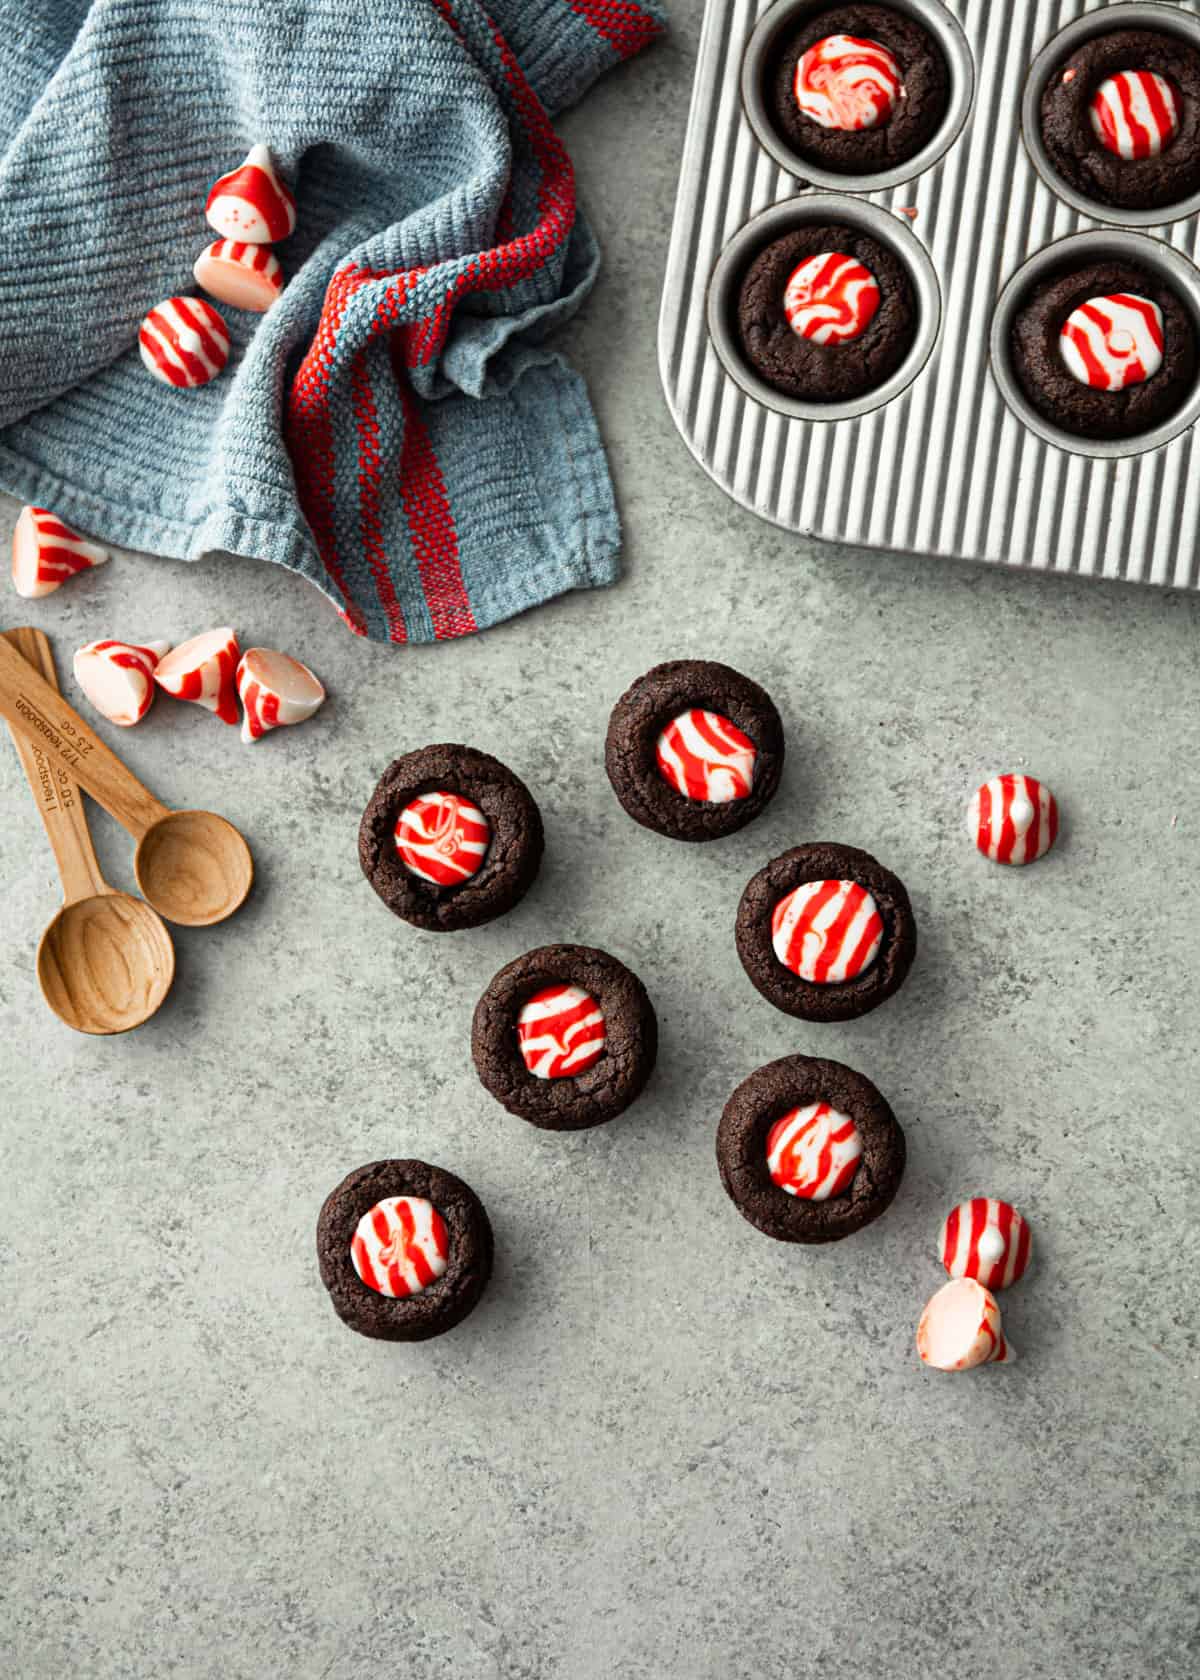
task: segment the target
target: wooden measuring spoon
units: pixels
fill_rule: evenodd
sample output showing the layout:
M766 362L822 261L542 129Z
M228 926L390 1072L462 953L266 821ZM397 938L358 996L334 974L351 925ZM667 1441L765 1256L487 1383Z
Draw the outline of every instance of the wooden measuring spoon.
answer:
M210 925L226 918L244 902L253 880L253 865L247 842L229 822L210 811L171 811L151 795L81 717L0 635L0 717L68 773L138 841L134 872L145 899L167 920L192 927Z
M59 867L65 903L43 933L37 952L37 974L44 998L54 1012L74 1030L96 1035L116 1034L138 1026L155 1013L170 990L175 968L174 949L164 922L148 904L109 886L104 880L91 841L80 792L64 766L51 764L43 751L13 731L13 737ZM39 667L48 684L58 686L49 641L41 631L27 628L7 633L7 641L30 663Z

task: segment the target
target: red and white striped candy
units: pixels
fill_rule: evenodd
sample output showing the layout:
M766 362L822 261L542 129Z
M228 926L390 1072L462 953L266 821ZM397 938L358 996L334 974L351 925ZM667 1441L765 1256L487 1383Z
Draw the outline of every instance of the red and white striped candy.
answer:
M656 754L659 773L682 796L699 801L721 804L743 799L750 795L757 753L753 742L727 718L715 712L693 709L678 715L658 737Z
M1014 1352L1005 1339L999 1307L990 1292L975 1280L963 1277L947 1283L928 1301L920 1320L916 1338L919 1355L924 1363L942 1371L963 1371L988 1363L1007 1363L1015 1358Z
M122 727L134 726L149 710L156 692L153 677L156 666L171 646L167 640L135 645L115 639L92 641L74 654L73 667L76 680L93 706L110 721Z
M365 1285L385 1297L402 1298L421 1292L447 1271L449 1246L447 1230L441 1215L426 1198L402 1196L380 1200L361 1217L351 1242L351 1256L356 1272Z
M1070 313L1060 332L1060 352L1069 372L1080 383L1101 390L1118 391L1151 378L1162 366L1164 345L1163 314L1156 303L1128 292L1091 298Z
M271 247L226 239L208 245L196 260L193 271L196 282L201 288L229 306L261 314L269 309L279 296L284 284L282 268Z
M241 658L236 669L236 688L243 707L241 739L249 745L273 729L303 722L313 715L327 697L323 685L310 669L289 655L258 647L249 649Z
M825 129L853 131L870 129L888 120L904 92L900 67L890 52L880 43L839 33L818 41L801 56L795 73L794 96L800 112Z
M253 244L266 244L280 241L289 236L296 225L296 211L293 197L276 173L269 149L263 144L253 146L240 167L218 179L211 188L205 207L205 215L211 227L223 238Z
M823 1101L794 1110L774 1123L767 1136L767 1164L772 1181L787 1193L807 1200L824 1201L845 1192L854 1178L863 1152L861 1137L852 1119Z
M773 946L778 960L802 979L817 984L838 984L855 978L869 968L878 955L883 935L883 923L873 896L854 881L822 880L803 883L776 904L772 919Z
M876 315L880 302L880 287L871 271L854 257L839 252L825 252L810 258L794 270L785 289L784 312L792 330L800 337L821 344L840 344L858 339Z
M154 670L154 680L164 691L178 699L192 701L213 712L225 723L235 726L239 721L236 675L239 659L239 650L235 631L226 627L198 635L177 646L160 661Z
M556 984L537 992L523 1006L518 1015L518 1044L528 1072L539 1078L549 1079L575 1076L590 1068L600 1059L605 1047L606 1031L603 1014L593 998L579 986Z
M993 861L1004 864L1022 865L1034 862L1050 850L1057 836L1059 820L1057 803L1051 791L1032 777L1020 774L1005 774L992 779L975 792L968 809L967 827L979 851Z
M1093 94L1090 104L1090 118L1094 133L1106 149L1125 160L1133 160L1156 157L1174 137L1180 125L1180 105L1177 91L1168 79L1154 72L1137 70L1121 72L1103 81Z
M206 384L222 372L228 361L229 337L224 321L215 309L203 299L190 297L172 297L159 304L143 319L139 332L140 356L147 370L163 383L179 388L196 388Z
M451 792L438 791L420 796L402 809L395 825L394 840L401 859L411 873L440 886L454 886L474 876L481 866L491 838L490 825L481 810L471 802Z
M958 1204L944 1220L939 1237L939 1256L951 1278L970 1277L992 1291L1008 1287L1020 1280L1028 1266L1031 1254L1031 1238L1028 1224L1010 1203L983 1197L976 1197Z
M14 527L12 550L12 580L16 592L24 598L35 599L48 595L77 573L106 563L110 557L106 549L85 539L50 511L39 507L26 506L22 510Z

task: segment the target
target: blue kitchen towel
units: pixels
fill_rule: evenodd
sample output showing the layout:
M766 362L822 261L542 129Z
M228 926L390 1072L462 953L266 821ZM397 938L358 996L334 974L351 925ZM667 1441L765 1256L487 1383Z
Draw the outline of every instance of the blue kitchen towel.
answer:
M115 542L183 559L222 549L283 564L317 583L358 633L395 642L443 639L485 627L571 588L609 583L617 576L620 532L607 464L583 383L543 340L576 310L596 277L598 250L576 207L572 166L547 117L579 97L600 71L643 47L662 27L654 4L628 0L456 0L271 0L0 0L0 486ZM195 391L161 385L142 368L136 342L139 319L166 296L193 293L192 262L213 236L202 216L209 185L265 142L298 201L298 228L277 250L289 283L265 317L222 307L234 346L226 373Z

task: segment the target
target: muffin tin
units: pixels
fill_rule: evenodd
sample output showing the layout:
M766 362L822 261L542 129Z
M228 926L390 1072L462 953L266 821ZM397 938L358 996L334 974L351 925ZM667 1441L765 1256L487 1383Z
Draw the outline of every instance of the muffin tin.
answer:
M1038 107L1047 78L1085 35L1136 26L1183 34L1200 45L1200 16L1190 3L1104 4L1096 0L880 0L934 33L948 62L951 84L947 116L928 147L907 165L873 177L818 175L774 136L760 91L773 40L804 15L830 9L836 0L708 0L660 315L660 366L668 403L688 447L712 478L738 502L784 528L839 543L1200 589L1199 387L1170 422L1132 439L1093 442L1055 429L1030 407L1011 372L1007 325L1032 284L1066 262L1117 254L1162 272L1200 327L1200 207L1192 201L1155 212L1125 212L1087 203L1057 177L1041 145ZM907 363L886 384L851 404L800 404L771 389L747 366L730 320L741 276L757 251L794 225L818 218L861 226L896 252L910 269L922 315Z

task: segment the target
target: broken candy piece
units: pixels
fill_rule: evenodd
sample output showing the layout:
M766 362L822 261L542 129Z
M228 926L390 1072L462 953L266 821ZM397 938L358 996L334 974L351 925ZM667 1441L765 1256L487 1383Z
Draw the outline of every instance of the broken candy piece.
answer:
M105 638L88 644L74 654L73 668L76 680L93 706L114 724L127 728L139 722L151 706L155 692L153 677L156 666L171 646L168 641L134 644Z
M224 239L208 245L195 262L193 273L198 285L222 302L232 307L258 313L267 311L279 296L284 284L283 272L277 257L268 246L251 244L236 240Z
M963 1276L947 1283L928 1301L920 1320L916 1338L918 1352L923 1362L940 1371L963 1371L988 1363L1010 1363L1016 1356L1005 1340L998 1304L990 1292L975 1280Z
M110 557L106 549L85 539L46 508L28 506L22 509L14 528L12 552L12 578L17 594L29 599L41 598L51 593L76 573L106 563Z
M235 726L239 721L236 680L239 651L236 635L232 628L224 627L198 635L177 646L154 669L154 682L175 698L192 701L215 713L223 722Z
M205 385L223 371L229 356L229 335L222 317L210 304L199 298L181 296L166 299L147 314L139 328L139 347L142 361L149 372L161 382L179 388L195 388Z
M205 207L205 215L211 227L224 238L254 244L266 244L285 239L296 225L295 201L276 173L269 149L260 144L253 147L240 167L218 179L211 188Z
M256 647L247 650L236 669L237 691L243 704L242 741L253 743L275 727L299 723L312 716L326 698L325 690L313 672L300 662L280 652Z

